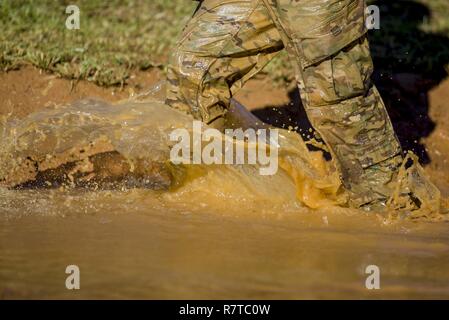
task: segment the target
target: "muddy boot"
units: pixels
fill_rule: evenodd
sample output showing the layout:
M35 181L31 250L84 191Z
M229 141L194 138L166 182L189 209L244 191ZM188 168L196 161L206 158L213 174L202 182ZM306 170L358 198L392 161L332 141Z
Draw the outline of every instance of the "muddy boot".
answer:
M347 178L345 185L351 195L350 200L350 204L352 207L361 208L367 211L382 211L386 210L388 201L393 193L392 184L396 179L403 160L401 154L377 164L376 164L364 169L358 177L351 179L351 177Z
M388 208L397 211L409 211L412 217L437 215L441 214L441 194L438 188L432 183L422 167L419 163L417 156L410 151L403 161L395 180L391 183L392 193L387 203Z
M224 131L226 128L226 122L224 117L218 117L208 124L208 126L221 132L225 132Z
M420 165L416 156L411 152L404 158L399 155L388 160L365 169L360 185L353 187L350 191L352 194L351 201L354 206L362 208L363 210L379 212L387 210L398 211L406 211L413 215L413 212L425 212L425 214L439 213L441 197L439 190L433 184L429 179Z

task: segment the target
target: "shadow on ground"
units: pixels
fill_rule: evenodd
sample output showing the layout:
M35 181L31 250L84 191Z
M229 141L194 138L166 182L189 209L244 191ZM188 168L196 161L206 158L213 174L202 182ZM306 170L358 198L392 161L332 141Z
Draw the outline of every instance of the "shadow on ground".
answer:
M428 115L429 107L428 92L442 81L448 75L445 67L449 62L449 38L443 35L423 32L420 27L425 21L431 19L431 12L427 6L413 1L402 1L378 0L371 3L379 6L381 19L380 30L371 30L369 34L371 48L375 69L373 79L382 95L396 131L404 149L413 151L419 156L422 163L426 164L431 161L424 147L420 142L421 138L427 137L435 128L435 124ZM283 127L295 127L306 139L311 128L300 100L298 90L294 89L289 94L290 100L288 104L280 106L269 106L252 112L262 120L273 125L284 123Z

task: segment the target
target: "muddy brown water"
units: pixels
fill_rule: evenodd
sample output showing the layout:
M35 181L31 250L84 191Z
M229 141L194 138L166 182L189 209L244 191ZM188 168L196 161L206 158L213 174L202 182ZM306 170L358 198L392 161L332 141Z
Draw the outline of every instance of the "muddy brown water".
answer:
M313 210L305 208L295 197L296 191L294 183L281 174L269 179L250 174L251 168L232 170L215 168L181 188L168 192L141 189L123 190L89 190L77 189L17 190L0 189L0 298L143 298L158 299L177 298L208 299L223 298L246 299L354 298L449 298L449 224L401 220L389 221L379 214L328 206ZM81 273L81 290L67 291L65 269L69 265L78 265ZM367 290L365 268L373 264L380 268L380 290Z
M2 207L7 200L12 208L6 212L3 208L0 220L0 287L2 298L135 298L166 299L170 298L207 299L223 298L234 299L359 298L449 298L449 228L448 224L399 222L387 225L375 215L338 209L322 209L315 211L298 208L266 205L248 202L207 206L200 202L171 205L164 204L156 192L136 190L123 192L1 191ZM365 289L365 270L368 265L377 265L381 272L381 289L373 291ZM76 291L65 289L66 267L74 264L80 267L81 289Z

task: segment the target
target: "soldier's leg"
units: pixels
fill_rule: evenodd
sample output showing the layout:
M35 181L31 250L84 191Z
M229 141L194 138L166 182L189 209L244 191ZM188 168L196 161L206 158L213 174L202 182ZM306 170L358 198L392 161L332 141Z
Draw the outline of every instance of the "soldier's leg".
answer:
M282 0L264 0L282 33L285 44L297 66L297 78L303 102L311 123L324 139L341 169L343 182L347 189L353 193L353 204L359 206L386 201L391 193L389 184L395 176L402 161L401 148L380 95L370 80L373 68L366 32L364 17L365 4L363 0L304 0L300 1Z
M201 5L185 28L175 50L170 59L168 73L167 104L191 114L196 118L218 128L228 107L230 98L251 77L259 71L284 47L279 32L273 22L262 0L204 0Z

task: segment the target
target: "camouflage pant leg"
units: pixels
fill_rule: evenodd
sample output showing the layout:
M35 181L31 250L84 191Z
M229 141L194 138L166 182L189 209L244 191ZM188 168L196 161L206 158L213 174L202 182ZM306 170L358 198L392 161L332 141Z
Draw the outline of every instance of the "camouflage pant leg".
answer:
M186 26L174 52L171 56L168 71L167 104L191 114L196 118L209 124L224 115L229 104L229 100L236 91L250 78L263 68L283 47L281 37L266 8L261 0L204 0L195 14Z
M341 169L343 181L347 189L354 193L353 201L356 206L379 200L386 200L390 194L388 184L394 177L401 163L401 148L382 100L378 92L371 82L373 67L369 49L364 18L365 4L363 0L304 0L300 1L282 0L264 0L281 32L285 45L295 63L297 70L297 78L302 100L311 123L320 134L330 148Z
M381 98L370 80L372 66L364 23L364 0L304 0L300 1L282 0L205 0L186 28L170 63L168 81L167 103L192 114L197 118L209 123L225 114L231 96L248 79L261 69L282 47L281 38L297 67L297 78L303 102L311 122L327 143L340 166L345 186L354 193L354 205L361 205L379 199L386 199L389 195L388 183L392 180L401 160L399 144Z

